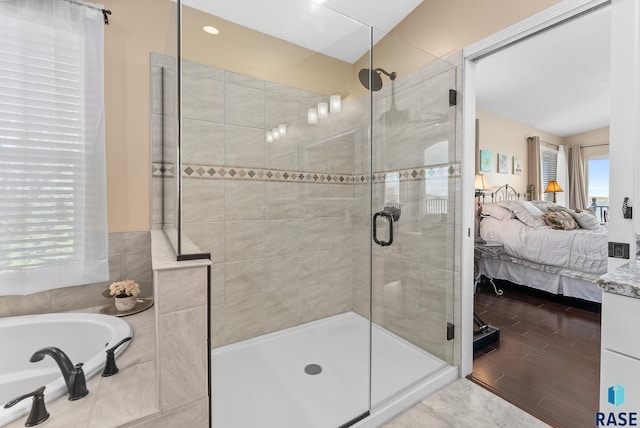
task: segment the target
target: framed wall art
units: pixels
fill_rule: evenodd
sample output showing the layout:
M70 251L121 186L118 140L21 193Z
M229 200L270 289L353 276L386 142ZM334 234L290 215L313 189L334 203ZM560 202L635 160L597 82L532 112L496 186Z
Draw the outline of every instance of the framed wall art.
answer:
M498 153L498 173L507 174L509 173L509 166L508 159L509 159L508 155L500 153Z
M480 171L489 172L491 172L493 167L492 160L492 152L487 150L480 150L480 163L479 167Z
M513 170L513 174L519 175L522 174L522 161L520 157L521 156L515 156L514 154L513 159L513 167L512 165Z

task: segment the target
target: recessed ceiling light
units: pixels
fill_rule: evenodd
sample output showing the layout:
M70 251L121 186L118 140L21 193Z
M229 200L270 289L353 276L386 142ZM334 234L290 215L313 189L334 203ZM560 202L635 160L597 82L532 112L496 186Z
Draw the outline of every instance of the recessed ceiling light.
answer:
M215 35L219 34L220 31L216 28L212 26L204 26L203 29L206 32Z

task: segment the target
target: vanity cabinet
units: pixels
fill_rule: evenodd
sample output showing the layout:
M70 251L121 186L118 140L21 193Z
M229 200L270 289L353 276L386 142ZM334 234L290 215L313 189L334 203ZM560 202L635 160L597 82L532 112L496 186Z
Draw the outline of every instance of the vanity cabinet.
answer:
M604 292L602 305L601 332L600 391L600 412L640 412L640 348L640 299L612 293ZM619 406L608 403L609 388L613 386L617 390L617 385L624 387L624 403Z

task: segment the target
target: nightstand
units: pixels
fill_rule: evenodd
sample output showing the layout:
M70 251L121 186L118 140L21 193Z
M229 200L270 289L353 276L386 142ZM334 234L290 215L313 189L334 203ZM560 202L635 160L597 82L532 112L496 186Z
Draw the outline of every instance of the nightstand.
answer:
M478 264L481 256L488 255L498 255L504 251L504 246L502 243L480 240L476 240L474 244L474 293L482 275L480 272ZM498 289L492 278L487 277L493 288L496 295L502 295L504 291Z
M474 331L473 348L474 352L479 350L492 343L499 341L500 335L500 329L496 327L486 324L474 311L474 322L479 329ZM500 243L481 240L476 240L474 244L474 294L482 275L481 275L478 264L480 257L487 255L498 255L504 251L504 245ZM487 277L494 289L494 291L498 296L503 294L503 291L498 289L492 278Z

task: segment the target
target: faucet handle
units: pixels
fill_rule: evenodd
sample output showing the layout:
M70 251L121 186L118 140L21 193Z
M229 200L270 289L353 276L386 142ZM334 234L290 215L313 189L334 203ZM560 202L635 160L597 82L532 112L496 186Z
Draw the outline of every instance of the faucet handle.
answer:
M14 399L5 404L4 408L9 408L26 398L33 397L33 401L30 413L25 423L25 426L30 427L40 424L49 418L49 414L45 406L44 395L45 386L44 386Z
M119 370L115 362L115 358L114 354L115 350L123 344L131 340L133 337L126 337L119 342L111 348L106 350L106 354L107 354L105 366L101 377L108 377L116 374Z
M82 398L86 396L89 392L86 385L86 380L83 369L83 363L77 363L74 367L73 371L71 372L69 385L69 400L74 401Z

